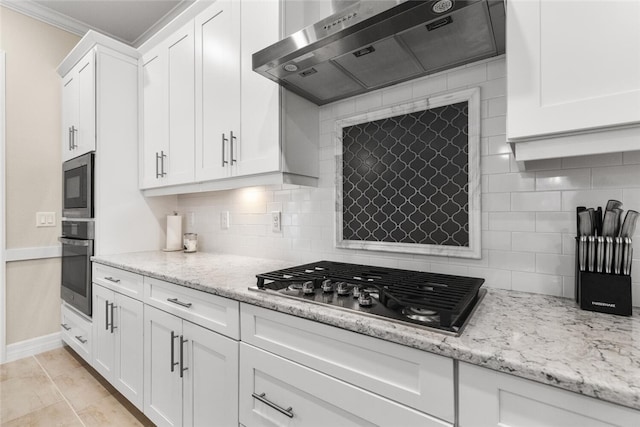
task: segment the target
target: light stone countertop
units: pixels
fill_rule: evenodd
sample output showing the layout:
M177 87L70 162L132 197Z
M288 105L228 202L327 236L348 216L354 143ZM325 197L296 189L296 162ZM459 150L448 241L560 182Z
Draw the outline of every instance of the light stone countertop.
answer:
M256 274L292 267L296 263L223 254L168 252L142 252L93 257L93 261L251 304L316 321L511 374L636 409L640 409L640 311L636 308L632 317L622 317L580 310L571 299L487 288L488 292L460 337L455 337L360 315L332 308L248 290L249 286L256 286Z

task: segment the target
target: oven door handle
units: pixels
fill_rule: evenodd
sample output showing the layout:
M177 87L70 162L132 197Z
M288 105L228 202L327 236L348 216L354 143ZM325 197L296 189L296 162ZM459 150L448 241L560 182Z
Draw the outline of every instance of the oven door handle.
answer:
M77 246L82 246L87 247L91 245L93 240L67 239L69 238L59 237L58 240L63 244L65 244Z

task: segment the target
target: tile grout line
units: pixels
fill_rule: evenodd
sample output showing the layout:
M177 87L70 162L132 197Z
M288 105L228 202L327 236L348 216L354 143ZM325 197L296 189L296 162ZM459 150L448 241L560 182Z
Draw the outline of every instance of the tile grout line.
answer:
M87 427L79 416L78 414L64 394L53 380L49 373L39 361L35 355L32 356L34 358L36 362L44 372L47 377L51 382L55 388L60 394L65 402L67 404L74 414L83 427Z

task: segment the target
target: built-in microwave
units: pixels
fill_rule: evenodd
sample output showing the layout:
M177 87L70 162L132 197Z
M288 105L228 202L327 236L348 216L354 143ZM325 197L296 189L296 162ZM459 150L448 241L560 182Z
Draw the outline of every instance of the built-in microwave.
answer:
M94 213L93 200L94 172L94 152L90 152L69 160L63 163L63 197L62 216L69 218L93 218Z

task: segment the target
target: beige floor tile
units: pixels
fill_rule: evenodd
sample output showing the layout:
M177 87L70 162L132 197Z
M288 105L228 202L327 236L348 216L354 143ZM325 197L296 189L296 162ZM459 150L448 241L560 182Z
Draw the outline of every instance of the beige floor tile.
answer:
M77 413L87 427L124 426L153 426L153 424L141 413L121 396L115 395L110 395L90 405L83 410Z
M0 382L10 379L28 377L34 374L42 373L42 369L35 359L32 357L27 357L22 359L0 365Z
M3 427L44 427L57 426L82 427L82 423L71 408L66 402L63 401L50 405L3 424Z
M6 369L8 378L0 383L0 422L3 423L23 416L31 412L36 411L63 400L61 395L44 371L40 367L39 372L32 372L28 375L22 369L25 365L18 365L19 377L10 369Z
M81 411L90 405L115 392L115 389L96 373L88 366L82 366L68 370L52 379L76 412Z
M86 365L86 362L68 347L66 346L49 351L36 355L35 357L49 375L53 378L80 366Z

